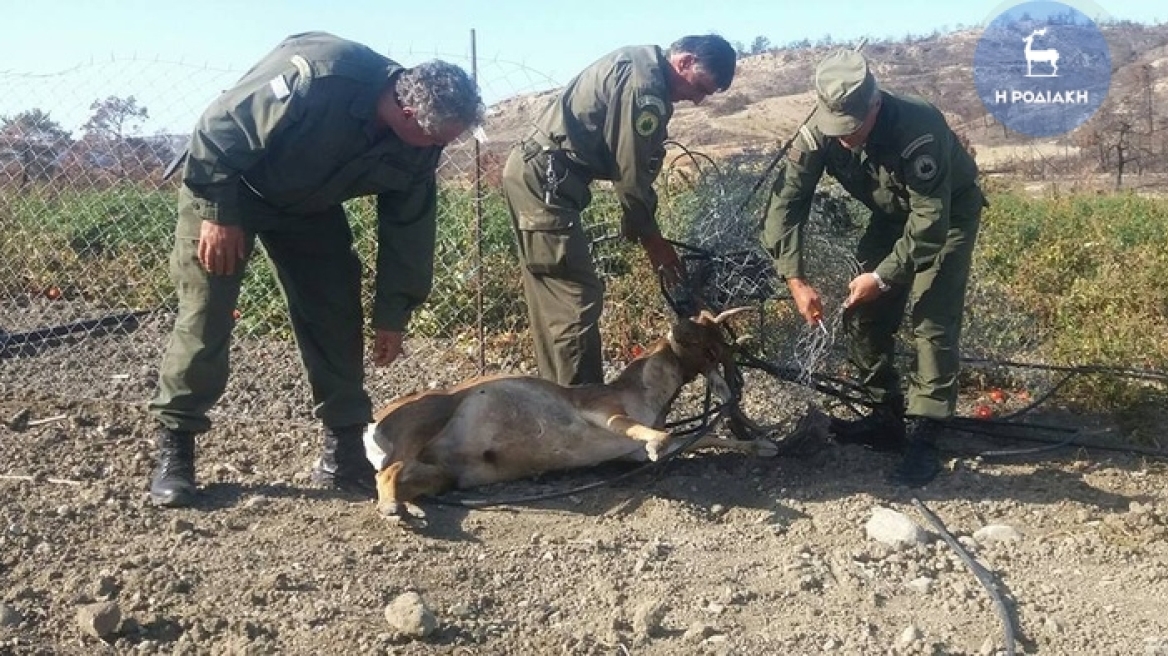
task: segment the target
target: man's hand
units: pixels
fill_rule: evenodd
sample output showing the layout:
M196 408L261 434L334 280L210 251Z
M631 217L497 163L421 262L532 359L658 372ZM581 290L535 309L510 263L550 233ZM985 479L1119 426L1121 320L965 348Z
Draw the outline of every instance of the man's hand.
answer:
M681 283L684 279L684 267L673 246L660 235L649 237L643 237L640 241L642 246L645 250L654 270L660 272L664 279L665 283L672 286Z
M205 270L214 275L233 275L236 271L237 265L241 265L246 257L246 237L242 227L231 225L221 225L204 219L201 224L200 237L197 253L199 261Z
M388 365L404 353L403 345L404 333L400 331L393 331L381 329L375 329L375 339L373 351L373 359L375 366L383 367Z
M877 278L871 273L862 273L854 278L849 284L849 295L844 304L844 308L849 308L857 304L864 303L874 300L883 293L879 285Z
M822 302L817 291L802 278L788 278L787 283L799 313L810 324L815 325L822 321L823 311Z

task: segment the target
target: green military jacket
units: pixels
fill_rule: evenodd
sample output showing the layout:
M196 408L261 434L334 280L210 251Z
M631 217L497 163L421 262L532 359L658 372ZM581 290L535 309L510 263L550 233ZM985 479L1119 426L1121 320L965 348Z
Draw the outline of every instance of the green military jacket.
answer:
M976 184L977 166L935 107L923 100L882 92L882 106L867 142L859 153L852 152L834 138L828 138L810 124L801 128L772 188L763 234L764 247L773 255L777 273L787 278L805 277L803 257L804 226L809 214L815 189L824 171L836 178L847 192L869 208L872 221L891 221L905 224L904 233L888 256L874 268L876 273L888 283L908 283L916 272L930 266L945 243L951 220L975 220L985 200ZM953 213L954 204L969 205L969 211Z
M589 66L571 81L553 103L537 118L535 139L544 145L554 147L555 140L559 139L575 169L589 179L612 180L622 208L622 232L631 239L661 234L655 219L658 200L653 184L661 168L665 152L666 126L673 113L668 87L667 68L670 64L661 48L654 46L637 46L618 49Z
M289 37L214 101L199 119L189 144L182 182L195 194L195 209L204 219L224 225L241 225L256 197L283 215L313 214L336 206L351 198L377 194L378 247L373 326L403 331L414 308L426 299L432 285L436 223L436 169L441 153L441 147L416 148L401 141L391 130L375 126L378 96L403 67L366 47L322 32L312 32Z

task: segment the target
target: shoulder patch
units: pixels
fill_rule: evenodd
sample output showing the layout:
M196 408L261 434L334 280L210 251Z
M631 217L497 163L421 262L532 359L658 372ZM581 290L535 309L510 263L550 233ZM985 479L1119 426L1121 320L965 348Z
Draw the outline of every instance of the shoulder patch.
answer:
M912 163L912 169L914 176L923 181L929 181L937 175L938 171L938 166L934 157L930 154L924 153L915 158Z
M269 85L277 99L282 101L291 95L291 91L283 74L281 74L271 79Z
M908 159L914 151L921 147L934 141L934 137L931 133L927 133L910 142L901 153L901 157L904 159Z
M651 109L645 108L640 110L635 120L635 129L638 135L644 137L648 137L654 134L660 126L660 118L656 112Z
M667 109L665 102L663 99L655 95L649 94L637 96L636 104L638 109L643 109L651 107L656 109L658 113L663 115L666 113Z

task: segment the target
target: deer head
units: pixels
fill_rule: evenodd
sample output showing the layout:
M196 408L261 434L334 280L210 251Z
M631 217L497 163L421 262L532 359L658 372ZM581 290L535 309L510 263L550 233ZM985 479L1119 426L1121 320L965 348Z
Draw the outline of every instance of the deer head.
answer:
M716 316L708 310L702 310L696 317L678 320L669 332L668 340L671 348L681 362L685 377L690 380L700 374L705 376L712 386L714 393L724 400L731 400L733 393L725 377L737 379L737 370L733 359L739 342L731 342L723 324L728 319L753 308L747 307L727 309Z

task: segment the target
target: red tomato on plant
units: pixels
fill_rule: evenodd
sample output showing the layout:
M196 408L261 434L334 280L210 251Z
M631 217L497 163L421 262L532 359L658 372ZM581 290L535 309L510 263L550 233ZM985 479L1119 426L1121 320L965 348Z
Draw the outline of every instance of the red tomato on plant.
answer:
M975 416L980 419L987 419L992 418L994 414L992 409L988 406L983 404L979 404L975 409Z
M1006 394L1000 389L994 388L996 389L991 390L989 394L990 399L995 403L1003 403L1006 399Z

